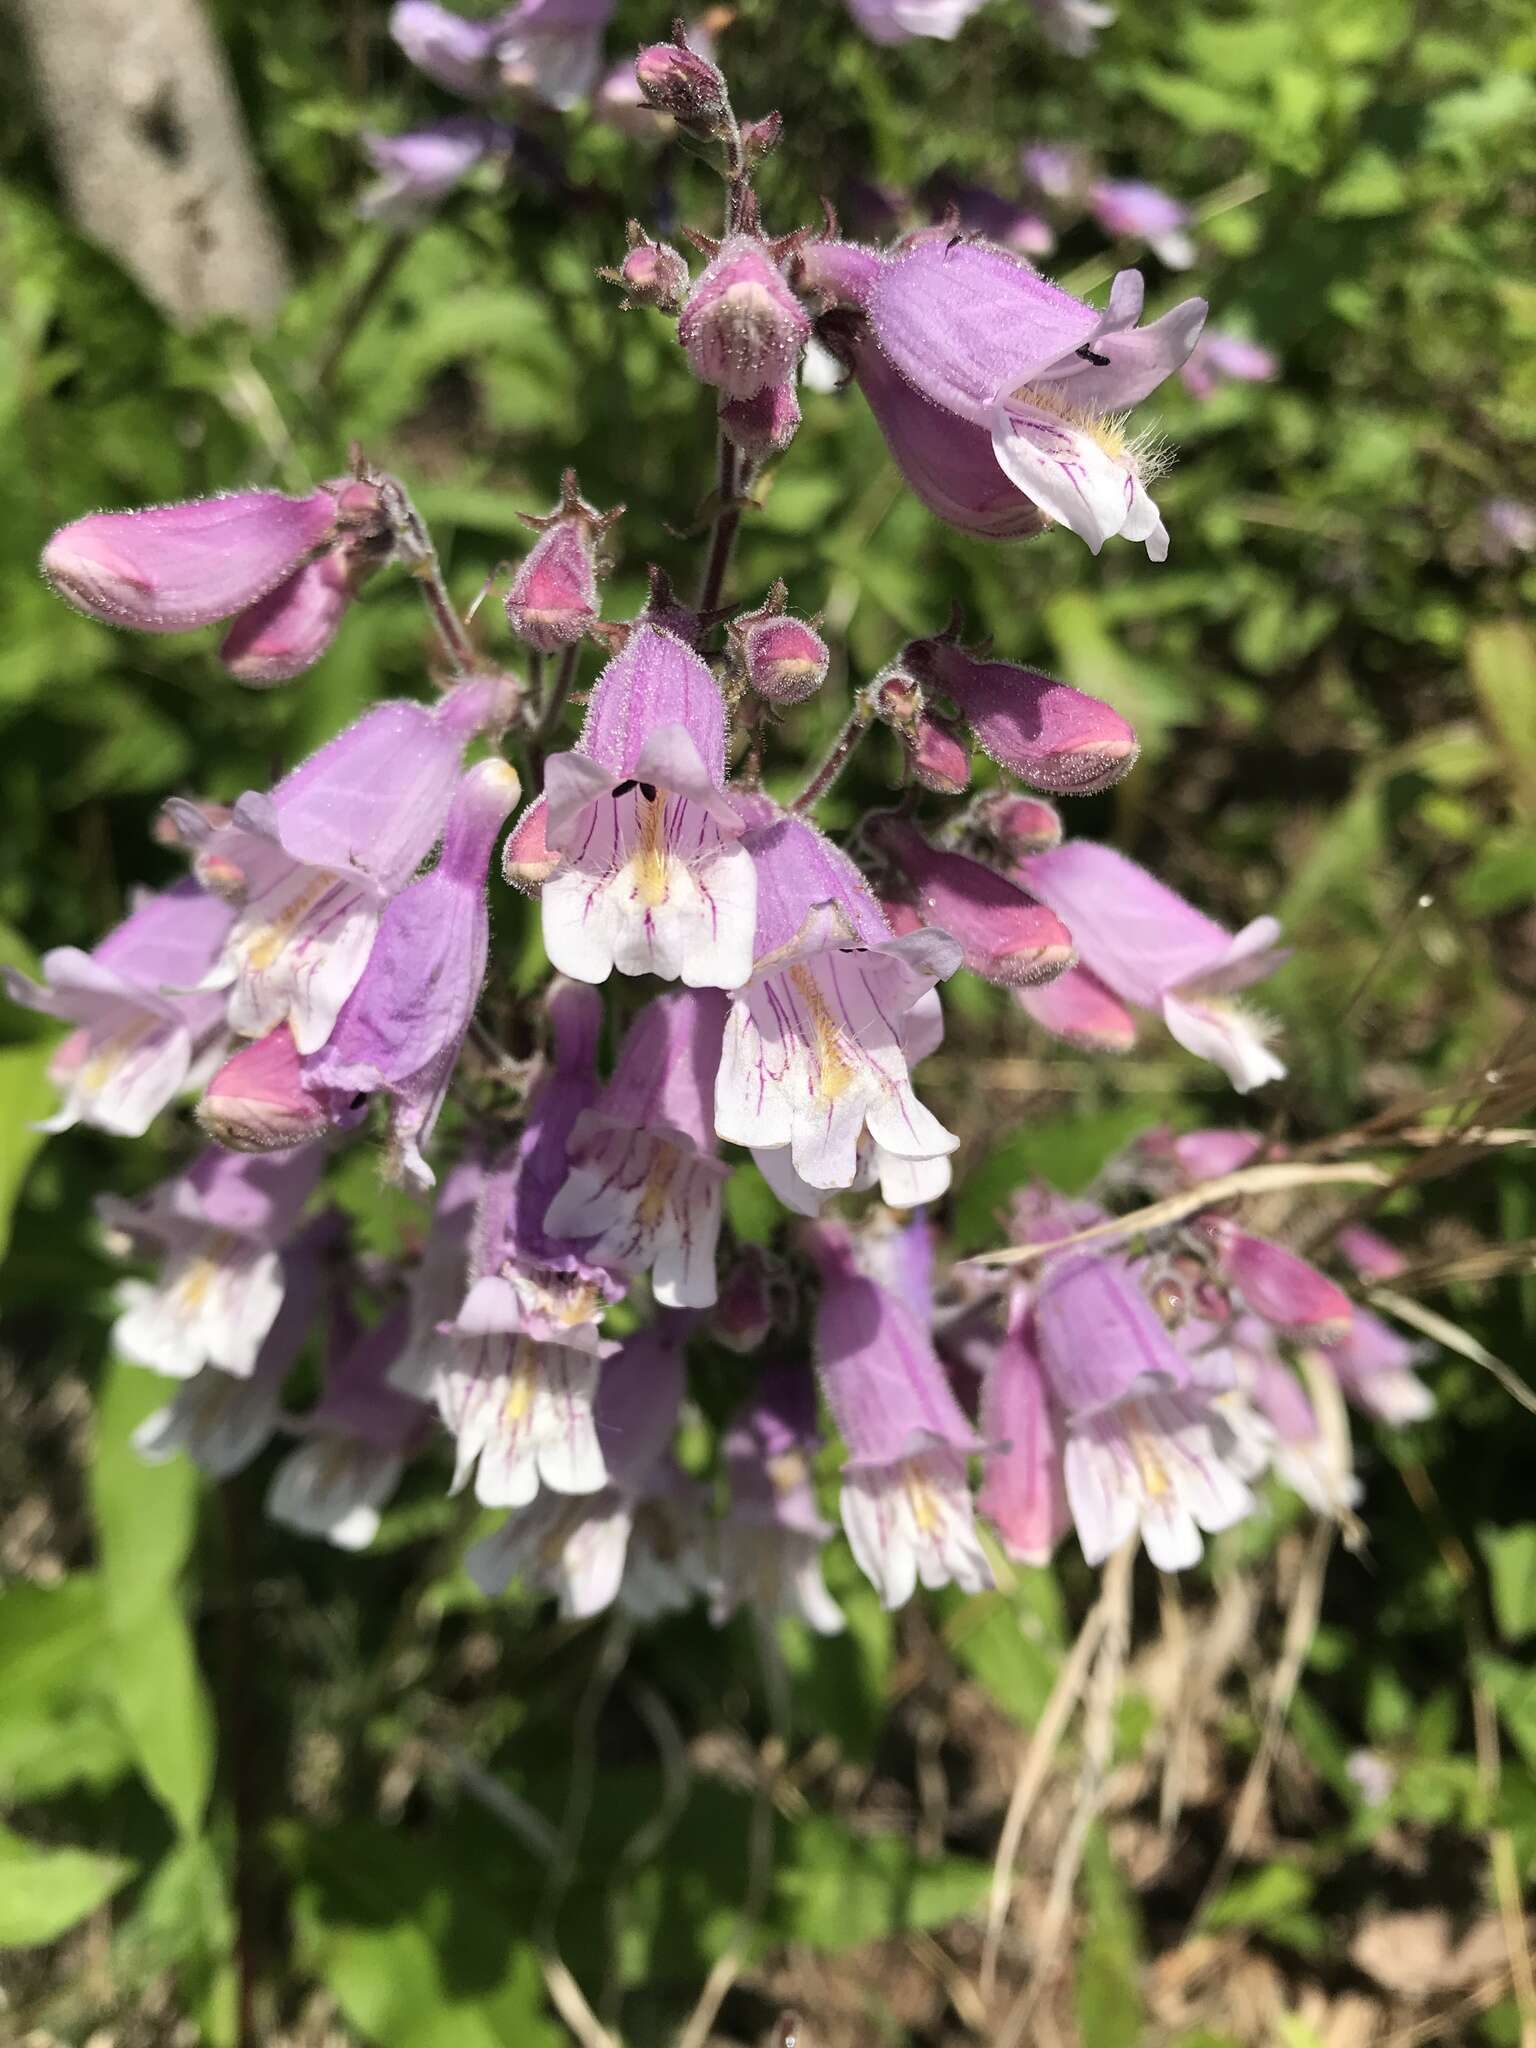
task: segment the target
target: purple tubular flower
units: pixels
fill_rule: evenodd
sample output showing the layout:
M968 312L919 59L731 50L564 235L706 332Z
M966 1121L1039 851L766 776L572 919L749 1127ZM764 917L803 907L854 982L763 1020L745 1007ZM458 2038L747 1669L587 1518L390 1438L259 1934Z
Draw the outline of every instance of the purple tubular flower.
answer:
M564 857L541 893L544 944L554 967L578 980L599 984L615 968L626 974L650 973L694 987L735 987L751 972L757 888L752 858L741 842L742 818L724 795L725 707L714 678L697 654L666 629L641 621L594 686L578 750L553 756L547 767L545 833L548 848Z
M188 843L197 848L194 869L202 883L236 905L236 915L220 957L199 985L229 991L229 1028L244 1036L260 1037L286 1021L301 1055L319 1050L364 971L385 905L405 884L438 839L456 787L463 749L481 721L486 698L473 681L449 693L434 709L405 701L379 704L285 777L269 795L246 791L225 824L214 824L194 806L175 799L167 806Z
M587 1240L586 1257L628 1273L650 1271L656 1300L665 1308L706 1308L716 1300L715 1256L720 1227L722 1190L731 1170L714 1157L713 1095L726 1011L725 997L712 991L679 991L659 998L642 1009L626 1034L613 1075L594 1106L579 1117L570 1137L571 1174L546 1213L546 1228L556 1236Z
M858 1271L846 1231L812 1225L806 1237L824 1282L815 1320L815 1356L823 1390L848 1452L842 1473L841 1517L856 1560L889 1609L903 1606L919 1582L932 1589L952 1581L970 1593L991 1585L992 1573L975 1536L965 1460L980 1446L953 1393L923 1320L904 1302Z
M1243 1231L1225 1217L1207 1216L1201 1228L1214 1248L1223 1278L1241 1295L1252 1312L1279 1329L1326 1345L1347 1336L1353 1315L1351 1300L1333 1281L1295 1253L1268 1240Z
M127 1278L118 1285L113 1344L131 1362L172 1378L189 1379L207 1365L242 1379L250 1377L282 1303L283 1283L278 1248L289 1234L316 1183L322 1162L317 1152L248 1158L210 1147L185 1170L133 1203L104 1197L97 1207L113 1244L160 1254L162 1264L155 1282Z
M175 993L195 986L220 952L231 921L230 909L187 879L145 899L89 953L70 947L52 949L43 957L41 984L13 969L0 970L0 987L19 1005L77 1026L52 1055L49 1071L64 1100L40 1128L55 1133L82 1123L122 1136L140 1136L185 1083L194 1056L215 1036L225 1007L217 997Z
M1198 339L1205 302L1191 299L1147 328L1137 328L1144 286L1136 272L1119 273L1102 316L1005 253L980 244L925 242L905 252L880 273L869 292L869 318L874 339L902 378L943 412L989 437L995 467L1036 511L1073 529L1097 552L1114 535L1145 542L1154 561L1166 557L1167 535L1142 479L1140 458L1115 420L1181 366Z
M398 0L389 17L389 34L411 62L436 83L466 98L482 98L495 90L497 83L495 59L497 42L502 30L501 18L473 22L431 0Z
M378 1532L381 1508L395 1491L408 1457L423 1445L428 1413L420 1402L395 1389L388 1378L407 1340L411 1316L403 1303L347 1347L327 1377L321 1399L310 1412L287 1426L308 1440L289 1454L273 1474L265 1507L272 1520L303 1533L321 1536L340 1549L365 1550Z
M1108 235L1144 241L1169 269L1188 269L1196 259L1196 250L1190 232L1191 218L1188 208L1158 187L1142 181L1100 179L1091 184L1087 197L1088 210Z
M1273 352L1254 342L1228 333L1206 331L1179 372L1186 387L1197 399L1205 400L1224 382L1248 382L1271 381L1279 374L1280 362Z
M1010 1558L1034 1566L1046 1565L1072 1522L1065 1495L1059 1432L1044 1369L1035 1346L1027 1306L1021 1295L1010 1307L1007 1328L986 1368L981 1395L981 1429L987 1441L984 1482L976 1505L997 1529Z
M872 843L886 855L913 895L924 925L946 932L962 946L965 967L999 986L1015 988L1049 982L1075 960L1070 932L1056 917L991 868L964 855L945 852L930 846L910 824L893 816L879 820L869 828Z
M1143 1292L1132 1269L1121 1258L1098 1255L1085 1249L1054 1254L1044 1262L1035 1304L1034 1342L1055 1399L1064 1414L1073 1421L1092 1416L1139 1394L1184 1388L1190 1382L1189 1366Z
M846 1188L855 1180L861 1131L885 1151L907 1161L931 1160L955 1151L958 1141L919 1103L911 1087L900 1022L919 1000L960 964L960 948L942 933L922 932L894 938L858 868L803 820L757 799L757 822L746 840L758 877L756 961L733 997L716 1087L714 1124L721 1138L755 1148L788 1147L795 1172L814 1189Z
M1033 1022L1062 1042L1089 1052L1122 1054L1133 1050L1138 1032L1134 1015L1090 971L1078 964L1044 985L1015 989L1015 1000Z
M680 316L678 334L695 375L731 400L751 400L769 385L791 385L800 352L810 335L811 322L766 247L753 237L739 234L729 237L695 283Z
M1268 1048L1265 1023L1234 1001L1234 993L1272 973L1289 955L1279 944L1280 927L1273 917L1258 917L1234 936L1116 850L1086 840L1074 840L1052 851L1029 857L1019 865L1019 878L1030 891L1058 913L1071 929L1082 964L1123 1001L1160 1014L1172 1037L1187 1050L1220 1066L1236 1090L1244 1093L1284 1076L1285 1068Z
M523 93L556 110L567 110L593 91L601 69L603 32L612 13L614 0L520 0L498 18L497 56L501 82L507 90Z
M497 836L521 793L516 771L502 759L483 761L465 775L449 809L441 858L432 871L394 896L384 909L366 968L344 1005L325 1045L303 1060L303 1086L338 1123L356 1109L356 1098L382 1092L389 1096L390 1173L425 1189L435 1180L420 1151L433 1129L484 981L489 932L486 891L489 863Z
M1121 778L1135 762L1139 746L1131 725L1110 705L1069 685L1009 662L979 659L951 640L936 638L909 643L901 657L920 682L953 698L980 748L999 764L1037 788L1059 794L1096 794Z
M61 528L46 545L41 562L43 574L60 595L85 614L143 632L176 632L209 625L244 611L289 577L334 532L339 485L328 485L300 498L256 490L126 512L90 514Z
M828 236L803 243L793 259L793 276L796 289L822 313L835 308L862 310L875 281L889 260L877 250Z
M918 37L949 41L954 39L969 19L987 0L847 0L849 10L857 24L877 43L891 46Z
M1197 1563L1203 1550L1201 1532L1213 1533L1234 1525L1254 1509L1253 1495L1233 1464L1234 1439L1206 1396L1194 1391L1141 1394L1071 1422L1064 1446L1064 1488L1086 1561L1099 1564L1138 1531L1152 1562L1165 1572L1186 1569Z
M1428 1346L1409 1341L1371 1311L1355 1306L1348 1335L1329 1344L1323 1354L1350 1402L1375 1419L1397 1426L1425 1418L1435 1410L1435 1398L1415 1373L1430 1354Z
M821 1568L821 1553L833 1530L817 1509L809 1464L817 1444L814 1380L803 1366L768 1367L723 1436L721 1445L730 1484L731 1508L719 1531L720 1583L710 1609L710 1620L718 1627L743 1605L754 1605L769 1618L792 1615L823 1635L841 1633L846 1625L841 1611L826 1589Z
M360 216L394 225L411 224L427 215L484 160L511 155L515 139L511 131L500 123L474 115L458 115L423 129L397 135L365 134L361 140L377 179L357 202Z

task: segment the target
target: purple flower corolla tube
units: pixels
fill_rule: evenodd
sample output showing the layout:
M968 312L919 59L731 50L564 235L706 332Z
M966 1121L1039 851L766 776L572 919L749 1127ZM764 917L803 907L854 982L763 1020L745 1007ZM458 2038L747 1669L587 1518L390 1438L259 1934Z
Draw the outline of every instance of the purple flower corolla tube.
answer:
M1232 1462L1235 1440L1206 1397L1196 1391L1145 1393L1074 1420L1067 1428L1063 1455L1065 1491L1084 1556L1089 1564L1101 1563L1138 1531L1151 1561L1162 1571L1192 1568L1203 1552L1202 1535L1231 1527L1254 1510L1254 1497Z
M321 1398L312 1410L288 1423L289 1430L308 1439L288 1455L274 1472L265 1501L270 1518L301 1533L321 1536L338 1548L354 1552L367 1548L378 1532L382 1508L396 1489L409 1456L423 1445L428 1410L391 1384L389 1374L408 1339L409 1308L402 1303L347 1347L327 1377Z
M1116 1406L1131 1396L1185 1387L1190 1380L1189 1365L1144 1294L1131 1267L1120 1258L1098 1254L1085 1247L1050 1255L1042 1265L1034 1305L1034 1348L1046 1373L1052 1395L1064 1415L1074 1421ZM1062 1217L1061 1224L1043 1217L1037 1236L1047 1240L1082 1226L1077 1219Z
M678 334L696 377L720 390L727 400L750 401L766 387L791 385L799 355L811 332L811 322L766 246L750 235L730 235L693 286L680 316Z
M502 87L523 94L557 110L567 110L593 91L601 70L603 32L613 11L614 0L520 0L499 17L496 53Z
M261 489L124 512L90 514L59 529L44 549L40 567L53 588L82 613L143 632L178 632L208 625L240 613L266 596L331 536L336 524L338 483L299 498Z
M923 924L946 932L962 946L965 967L998 986L1014 988L1048 982L1074 962L1071 934L1058 918L993 869L965 856L932 848L908 822L890 815L870 825L869 836L874 846L887 856L913 898Z
M1137 1034L1136 1020L1126 1006L1087 969L1078 964L1044 985L1015 989L1015 1001L1036 1024L1062 1042L1090 1052L1123 1054L1133 1049Z
M567 470L562 478L561 501L548 516L520 515L539 537L517 569L505 601L506 616L514 632L537 653L551 653L580 640L598 618L599 542L622 513L622 506L602 514L580 497L575 471Z
M1209 398L1222 382L1270 382L1279 374L1280 364L1275 354L1260 344L1233 334L1206 331L1181 369L1181 379L1192 395L1201 400Z
M281 1255L281 1304L248 1378L238 1379L209 1364L180 1384L171 1402L146 1418L133 1433L134 1448L147 1463L159 1464L182 1452L210 1477L223 1479L246 1467L276 1431L282 1410L283 1385L310 1336L321 1291L324 1255L336 1237L335 1217L323 1216L307 1227Z
M227 989L229 1027L242 1036L259 1037L286 1022L301 1055L319 1050L364 971L385 905L410 879L439 837L456 786L464 747L480 725L488 699L479 681L452 690L434 709L408 701L378 704L279 782L269 795L246 791L225 824L214 825L194 806L173 798L168 808L195 853L197 879L236 905L236 916L218 962L202 979L202 988Z
M1126 437L1118 419L1180 366L1195 345L1205 313L1204 301L1189 300L1147 328L1138 327L1144 285L1134 271L1117 275L1103 315L1056 288L1015 258L981 244L928 242L906 251L880 273L869 293L869 320L877 344L906 383L953 418L989 435L994 463L1020 496L1046 517L1071 527L1096 552L1114 535L1145 543L1152 560L1165 559L1168 537L1142 477L1150 463Z
M1161 189L1144 181L1099 179L1090 186L1087 196L1088 211L1108 235L1143 241L1169 269L1188 269L1196 261L1196 249L1190 232L1191 218L1188 208Z
M432 0L398 0L389 17L389 34L411 63L442 87L465 98L483 98L497 87L496 48L502 29L502 17L474 22Z
M710 1620L719 1627L742 1606L753 1606L768 1619L791 1615L824 1636L842 1632L847 1623L823 1580L821 1558L834 1527L819 1514L811 1479L811 1461L818 1442L814 1380L806 1367L779 1365L762 1372L751 1395L726 1430L720 1442L731 1492L729 1511L719 1531L720 1582L710 1607Z
M1430 1346L1410 1341L1368 1309L1355 1306L1348 1334L1326 1346L1322 1353L1348 1399L1369 1416L1396 1427L1423 1419L1435 1411L1435 1397L1416 1375L1416 1369L1432 1354Z
M124 1279L115 1295L121 1312L112 1330L114 1347L127 1360L169 1377L189 1379L207 1365L240 1378L249 1378L282 1304L283 1284L278 1248L291 1232L318 1179L322 1161L318 1151L249 1158L210 1147L185 1170L134 1203L103 1197L97 1208L113 1245L159 1254L161 1262L156 1280Z
M356 590L345 550L335 548L303 567L239 617L221 642L218 658L236 679L252 687L270 687L292 679L312 667L330 646Z
M546 771L545 842L562 860L542 889L544 947L557 970L581 982L600 983L615 969L624 974L650 973L694 987L735 988L752 970L757 888L754 860L742 843L743 819L725 795L725 707L713 675L694 651L666 629L641 621L594 685L578 750L552 756Z
M1037 788L1058 794L1091 794L1109 787L1133 766L1139 749L1133 728L1112 706L1069 685L1012 663L978 658L949 638L940 637L909 643L901 658L918 682L953 699L979 746L997 763Z
M508 762L492 758L465 774L448 813L441 857L431 872L390 899L383 912L367 966L344 1006L325 1045L303 1060L303 1086L337 1123L355 1113L357 1097L383 1093L389 1097L389 1176L428 1189L435 1180L420 1151L431 1135L484 982L489 936L486 877L497 836L520 795L519 777Z
M1348 1335L1354 1308L1348 1296L1316 1267L1284 1247L1244 1231L1224 1216L1207 1216L1199 1227L1214 1249L1221 1274L1255 1314L1284 1332L1327 1345Z
M988 1446L977 1509L994 1524L1011 1559L1037 1567L1047 1564L1071 1522L1064 1486L1060 1434L1043 1365L1036 1350L1025 1296L1021 1289L1010 1304L1005 1332L988 1363L982 1383L980 1421Z
M815 1355L821 1384L848 1453L842 1472L841 1518L856 1560L890 1610L909 1600L918 1582L932 1589L951 1582L972 1593L989 1587L993 1577L975 1534L965 1460L980 1446L949 1385L926 1326L906 1303L859 1272L845 1231L812 1225L806 1239L822 1275L822 1290L815 1321Z
M571 1173L546 1214L546 1227L553 1235L585 1241L585 1257L624 1272L651 1272L655 1299L666 1308L703 1308L715 1303L717 1288L715 1263L727 1166L714 1157L713 1098L726 1012L725 996L711 991L681 991L658 998L641 1010L624 1038L614 1073L593 1107L578 1118L570 1138Z
M0 984L13 1002L76 1027L54 1052L48 1071L64 1100L38 1128L57 1133L82 1123L122 1136L139 1137L185 1084L194 1057L214 1038L222 1022L224 1004L217 996L177 993L195 987L220 952L231 921L230 909L189 879L142 900L89 954L73 947L52 948L42 959L40 983L13 969L0 970Z
M944 934L925 931L894 937L858 868L804 821L756 798L755 824L747 842L758 879L756 961L733 997L716 1087L714 1120L719 1137L754 1148L788 1147L795 1172L814 1189L847 1188L856 1177L860 1133L900 1159L926 1160L952 1153L959 1143L919 1102L911 1087L901 1021L917 1002L960 964L960 948Z
M498 122L472 115L456 115L424 129L392 136L365 133L361 139L377 181L357 201L360 216L398 226L411 224L425 217L485 160L509 157L515 144L512 132Z
M1267 1024L1234 1000L1235 993L1272 973L1287 957L1275 918L1259 917L1234 936L1116 850L1085 840L1074 840L1052 851L1029 857L1019 865L1019 880L1059 915L1072 932L1082 964L1123 1001L1160 1014L1172 1037L1187 1050L1220 1066L1236 1090L1244 1093L1284 1076L1285 1068L1269 1049Z
M885 45L895 45L917 37L951 41L987 0L846 0L855 23L875 42Z

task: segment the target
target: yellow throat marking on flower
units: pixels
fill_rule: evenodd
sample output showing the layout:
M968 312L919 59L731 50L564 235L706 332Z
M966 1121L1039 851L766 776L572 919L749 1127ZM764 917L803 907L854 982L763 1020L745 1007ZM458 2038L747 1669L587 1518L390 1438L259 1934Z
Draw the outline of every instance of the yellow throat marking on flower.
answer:
M318 872L296 890L269 920L244 936L240 948L247 971L258 974L269 971L283 952L300 923L333 886L335 877Z
M666 1144L657 1144L653 1161L647 1174L644 1190L637 1208L637 1221L645 1228L655 1228L666 1209L672 1184L682 1163L675 1148Z
M209 1236L205 1249L191 1260L186 1270L176 1284L172 1297L178 1311L189 1316L198 1314L204 1307L226 1257L237 1241L230 1233L214 1233Z
M810 1016L814 1033L814 1050L817 1069L816 1092L823 1101L834 1102L844 1093L855 1077L855 1068L844 1049L845 1035L834 1019L823 994L810 970L801 963L788 968L789 978L802 1000Z
M507 1392L503 1406L503 1421L508 1428L515 1429L524 1419L533 1405L537 1384L537 1349L528 1338L520 1338L515 1345Z
M920 1465L909 1460L904 1466L903 1479L914 1523L920 1535L929 1536L942 1527L943 1511L935 1490Z
M1126 432L1126 415L1098 413L1073 403L1057 391L1025 385L1013 394L1015 401L1058 418L1065 427L1092 440L1112 459L1134 469L1136 465L1135 451Z
M78 1084L82 1092L92 1095L102 1089L126 1060L159 1026L162 1020L152 1015L142 1015L124 1028L102 1041L79 1071Z
M1144 1411L1139 1402L1129 1402L1125 1408L1125 1431L1126 1441L1148 1499L1154 1502L1163 1499L1172 1491L1172 1482L1166 1465L1154 1447Z
M769 1459L766 1464L766 1470L775 1493L782 1497L794 1491L808 1480L807 1460L799 1450L790 1450Z
M636 815L639 837L630 861L635 897L644 909L655 909L666 901L669 893L671 860L663 838L666 798L660 791L649 799L636 792Z

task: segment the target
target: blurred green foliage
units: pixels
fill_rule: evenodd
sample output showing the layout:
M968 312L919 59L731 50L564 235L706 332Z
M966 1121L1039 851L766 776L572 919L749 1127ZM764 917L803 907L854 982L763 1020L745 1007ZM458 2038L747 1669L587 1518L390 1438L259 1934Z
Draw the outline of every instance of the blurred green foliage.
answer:
M1073 811L1231 922L1277 908L1298 951L1275 992L1294 1072L1273 1114L1301 1138L1521 1058L1536 955L1536 568L1485 558L1480 510L1493 494L1536 497L1536 24L1521 1L1130 0L1090 61L1048 53L1017 0L996 0L953 46L870 47L833 0L742 0L723 53L746 110L783 109L787 141L763 181L777 231L877 180L911 193L940 172L1018 192L1017 148L1034 137L1077 141L1194 203L1201 252L1192 287L1283 360L1281 377L1197 403L1171 385L1154 408L1180 462L1159 490L1174 549L1163 571L1123 546L1096 560L1064 534L1005 550L949 535L901 490L858 400L806 395L806 427L746 526L735 589L784 576L799 607L825 609L840 657L832 688L785 726L774 772L790 783L838 722L843 691L960 603L973 632L1111 699L1137 721L1146 753L1126 784ZM763 1810L748 1781L687 1767L681 1750L723 1729L747 1758L774 1720L749 1628L673 1620L637 1641L608 1709L597 1781L571 1731L597 1712L612 1635L553 1626L519 1600L487 1609L457 1567L465 1521L420 1474L368 1557L339 1559L266 1530L244 1482L211 1499L185 1466L141 1467L127 1438L160 1389L103 1356L112 1278L90 1221L96 1190L144 1186L187 1141L184 1129L129 1149L82 1130L36 1154L49 1034L10 1008L0 1014L0 1244L5 1243L11 1436L0 1474L40 1531L0 1610L0 1941L30 1948L93 1916L108 1930L108 2004L162 1980L211 2048L238 2038L237 1907L250 1968L289 2018L318 1979L358 2039L400 2048L494 2048L556 2039L538 1956L553 1943L631 2040L667 2039L719 1955L843 1951L984 1911L993 1839L975 1831L916 1846L899 1800L883 1832L820 1791ZM91 940L175 865L147 828L168 789L226 798L273 775L381 694L421 692L430 651L414 593L397 579L372 588L315 674L270 696L231 686L203 636L134 640L79 618L44 590L33 565L50 527L86 509L336 475L352 440L409 480L467 603L574 463L590 499L628 505L611 614L637 605L648 560L689 575L709 476L709 408L660 319L618 313L591 273L621 249L624 218L709 223L717 201L702 167L572 119L543 121L560 183L465 191L408 243L322 380L386 241L354 217L360 135L442 110L383 37L384 6L228 0L217 9L299 281L276 334L175 334L63 217L31 100L0 109L0 736L0 958ZM1284 1852L1240 1868L1204 1919L1300 1966L1342 1966L1339 1930L1370 1890L1372 1844L1404 1829L1478 1863L1491 1825L1536 1877L1536 1525L1530 1521L1530 1424L1474 1364L1453 1358L1437 1374L1438 1418L1364 1454L1371 1552L1336 1560L1290 1735L1320 1791ZM832 1568L852 1625L838 1642L784 1632L789 1741L867 1782L908 1782L906 1696L963 1677L1022 1731L1034 1726L1090 1590L1079 1565L893 1624L842 1556ZM1159 1041L1120 1067L1046 1047L1003 1002L972 990L934 1072L969 1141L951 1212L960 1249L985 1246L1012 1188L1037 1171L1078 1187L1143 1124L1231 1114L1210 1076ZM1145 1961L1194 1908L1204 1870L1187 1855L1185 1896L1135 1903L1100 1834L1084 1869L1089 1931L1076 1965L1078 2029L1100 2047L1144 2037ZM1531 1237L1536 1194L1517 1151L1392 1204L1405 1233L1442 1251ZM1536 1298L1524 1276L1448 1283L1440 1304L1504 1359L1530 1356ZM75 2042L103 2011L100 1983L46 1960L18 1977L15 2010ZM1052 274L1089 293L1137 255L1073 225ZM498 894L499 1003L538 971L525 909ZM382 1245L402 1228L360 1158L342 1196ZM847 825L893 772L877 741L829 809ZM1206 1573L1219 1584L1286 1535L1280 1505ZM1503 1775L1476 1750L1470 1686L1502 1717ZM1345 1766L1362 1746L1391 1765L1392 1789L1373 1807ZM611 48L662 32L666 9L624 0ZM1240 1766L1259 1740L1261 1702L1232 1708L1224 1734ZM870 2037L903 2031L871 1979ZM1152 1738L1146 1709L1120 1730L1129 1754ZM742 1177L732 1221L751 1236L752 1185ZM731 2025L748 2034L769 2016L747 1998ZM57 1397L87 1384L91 1420ZM1181 287L1147 264L1158 302ZM1513 2039L1506 1999L1488 2038Z

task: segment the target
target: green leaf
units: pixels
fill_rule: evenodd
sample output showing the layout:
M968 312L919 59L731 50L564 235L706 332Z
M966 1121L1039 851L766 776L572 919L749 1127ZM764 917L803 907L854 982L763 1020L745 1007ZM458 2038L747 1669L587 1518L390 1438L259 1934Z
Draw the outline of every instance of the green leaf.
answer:
M974 1910L989 1892L990 1865L963 1857L923 1859L904 1836L857 1837L833 1820L817 1816L796 1825L776 1870L773 1922L783 1937L825 1952L835 1952L899 1932L936 1926Z
M1476 1669L1481 1682L1494 1702L1529 1768L1536 1771L1536 1671L1501 1658L1486 1656L1476 1659Z
M1481 709L1501 746L1504 765L1517 799L1527 813L1536 812L1536 640L1527 628L1512 619L1475 625L1467 636L1467 665Z
M146 1465L131 1445L133 1429L167 1397L163 1380L115 1361L105 1374L99 1398L92 1492L101 1556L101 1577L108 1637L105 1654L112 1697L142 1773L183 1834L197 1833L212 1785L213 1722L178 1584L195 1536L198 1475L190 1461L178 1460L159 1466Z
M1489 1571L1494 1620L1502 1637L1514 1643L1536 1632L1536 1523L1504 1529L1485 1527L1478 1531L1478 1542Z
M1024 1728L1035 1727L1059 1670L1063 1646L1059 1591L1053 1573L1016 1566L1016 1592L1010 1600L993 1594L960 1605L947 1631L955 1658L985 1686L999 1706Z
M1454 884L1455 901L1460 909L1474 917L1500 914L1536 899L1536 832L1527 827L1516 827L1506 832L1487 835L1471 863Z
M1077 1192L1089 1183L1107 1161L1138 1133L1160 1120L1155 1110L1144 1100L1121 1104L1100 1113L1031 1123L1010 1137L978 1163L966 1177L955 1204L953 1231L954 1250L963 1254L991 1248L1004 1242L1000 1220L1014 1192L1039 1175L1065 1193Z
M1075 2002L1080 2038L1098 2048L1135 2048L1142 2038L1146 2016L1139 1988L1141 1936L1130 1893L1115 1866L1102 1831L1095 1828L1086 1845L1082 1871L1087 1930L1077 1961Z
M53 1940L96 1909L134 1874L136 1866L127 1860L74 1848L53 1848L29 1841L0 1825L0 1947L27 1947Z
M45 1136L29 1127L53 1109L57 1095L47 1077L47 1064L53 1048L51 1040L0 1048L0 1127L6 1134L6 1142L0 1149L0 1259L8 1249L15 1208L29 1167Z

